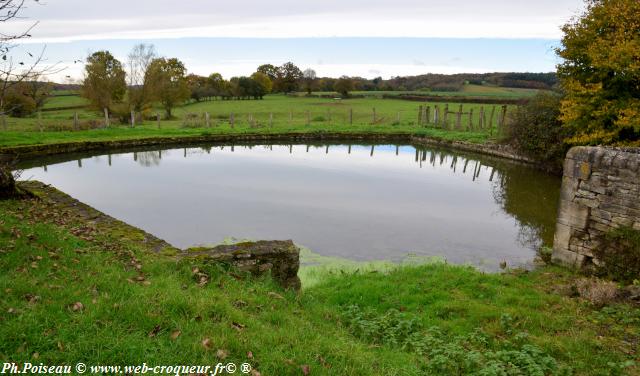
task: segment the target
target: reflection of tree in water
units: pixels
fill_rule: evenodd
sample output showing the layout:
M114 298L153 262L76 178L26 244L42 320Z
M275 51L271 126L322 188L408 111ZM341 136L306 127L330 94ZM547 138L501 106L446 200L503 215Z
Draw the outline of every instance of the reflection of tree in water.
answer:
M161 160L161 155L159 151L148 151L146 152L137 152L137 162L141 165L145 167L158 166Z
M513 164L502 164L497 168L500 174L498 179L494 179L492 190L495 201L502 207L505 212L513 216L520 225L518 239L521 244L535 249L542 245L540 240L548 246L552 245L555 228L555 219L560 191L560 178L529 168Z
M555 222L560 190L560 178L547 174L530 167L501 159L473 154L461 153L439 150L431 150L418 148L414 159L421 167L425 164L436 165L448 165L453 172L470 176L471 180L484 179L490 180L495 202L508 214L515 218L519 227L518 242L524 247L536 249L543 245L552 245L555 228ZM488 166L492 171L489 176L479 174L482 170L486 171Z

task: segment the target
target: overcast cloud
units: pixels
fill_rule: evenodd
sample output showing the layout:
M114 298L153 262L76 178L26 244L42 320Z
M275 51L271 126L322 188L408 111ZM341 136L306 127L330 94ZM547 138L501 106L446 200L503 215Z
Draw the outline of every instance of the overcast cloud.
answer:
M52 78L61 82L69 77L77 79L82 77L83 65L77 62L93 51L108 49L123 61L133 45L142 42L155 44L160 55L181 58L191 73L206 74L219 71L226 77L251 74L258 65L265 63L280 64L290 60L304 68L309 67L317 70L319 75L338 76L344 74L365 77L445 73L506 71L552 71L558 61L552 50L560 38L560 26L581 10L582 0L445 1L441 0L279 0L263 1L247 0L221 1L189 0L177 1L155 0L120 0L100 1L78 0L40 0L40 4L31 1L21 14L22 18L0 25L3 33L20 32L37 21L38 25L30 32L33 36L21 50L25 58L47 45L48 62L58 62L69 68Z
M184 1L148 0L121 0L99 1L75 0L48 0L41 5L31 4L23 14L29 18L12 23L12 28L20 28L37 19L40 23L34 33L34 42L46 42L101 39L137 39L195 37L333 37L366 36L389 37L528 38L559 38L559 27L580 9L582 1L576 0L513 0L507 1L487 0L483 1L471 0L448 1L440 0L324 0L320 1L280 0L263 1L247 0L221 1L190 0Z

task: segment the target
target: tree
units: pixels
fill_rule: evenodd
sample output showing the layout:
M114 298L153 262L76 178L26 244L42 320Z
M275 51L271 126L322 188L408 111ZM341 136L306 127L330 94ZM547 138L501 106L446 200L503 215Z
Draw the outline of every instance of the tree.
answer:
M562 102L561 119L576 135L568 141L572 144L599 144L640 143L640 2L636 0L588 0L585 13L563 26L564 35L557 53L564 61L558 65L558 73L566 96Z
M272 82L276 81L276 80L279 76L279 68L271 64L263 64L257 68L257 72L263 73L264 74L268 76Z
M126 92L125 72L120 62L108 51L98 51L88 57L85 67L85 76L81 92L84 97L88 99L92 107L99 109L107 108L111 109L114 103L121 102Z
M209 97L212 96L212 91L209 85L209 81L207 77L200 76L193 74L191 74L186 77L187 85L189 88L190 93L190 97L197 102Z
M301 70L291 62L287 62L280 67L278 77L276 81L278 89L284 93L295 92L298 88L299 82L303 75Z
M315 89L316 85L316 72L312 69L306 69L303 73L305 90L306 90L308 95L311 95L312 91Z
M45 47L38 53L33 53L26 50L15 52L14 49L18 46L18 42L26 38L31 38L31 30L37 25L34 23L22 32L15 34L0 32L0 115L5 126L5 114L13 109L6 104L7 95L15 96L14 86L18 85L25 81L33 81L44 75L56 73L62 70L56 64L43 66L44 59ZM19 16L19 14L28 0L2 0L0 3L0 24L11 20ZM33 1L38 4L38 0Z
M221 74L217 73L212 73L207 79L207 85L210 89L213 97L219 96L223 97L225 96L226 84L227 83L223 78Z
M508 121L508 138L511 144L521 153L543 164L549 169L556 172L562 172L562 166L566 152L568 148L564 141L569 137L568 130L562 126L560 119L560 104L562 97L556 93L541 92L534 97L525 105L517 107L510 115Z
M152 44L146 44L142 43L135 46L128 56L128 68L129 72L128 77L129 90L128 97L132 108L136 111L141 111L145 106L149 104L151 94L144 84L147 70L150 64L157 56L155 48Z
M165 110L165 117L168 119L172 118L172 108L190 98L190 93L185 75L186 71L184 64L176 58L164 59L166 58L156 58L150 64L147 70L144 83L149 89L151 99L159 101Z
M252 74L251 79L253 79L260 87L259 89L261 93L259 96L261 100L264 95L265 95L271 92L272 88L272 82L270 78L265 74L260 72L256 72Z
M24 85L23 93L34 101L35 105L35 109L41 109L44 105L46 101L50 96L53 89L53 84L49 82L45 81L39 76L34 76L33 79L23 81Z
M12 86L5 96L5 100L8 111L8 113L15 117L23 117L32 114L37 109L37 102L29 95L29 90L28 86L25 82L21 82Z
M334 90L341 94L345 98L349 96L349 92L354 90L354 84L353 80L349 77L345 76L341 76L335 83L334 86Z

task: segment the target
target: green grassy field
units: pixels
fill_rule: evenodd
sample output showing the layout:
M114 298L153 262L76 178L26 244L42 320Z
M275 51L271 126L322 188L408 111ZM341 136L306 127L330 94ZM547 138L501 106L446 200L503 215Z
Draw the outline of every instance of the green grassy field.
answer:
M283 291L267 277L255 280L226 268L203 265L195 261L176 262L171 257L150 253L135 239L75 221L68 213L44 200L0 201L0 290L4 296L0 301L0 357L5 361L71 365L81 361L89 364L118 365L146 363L150 365L238 363L247 362L264 375L444 375L459 374L560 375L612 375L637 372L630 361L638 359L640 311L624 304L614 304L601 309L558 292L569 289L575 276L561 269L545 268L529 273L485 274L468 267L434 263L424 265L379 267L333 261L328 267L320 263L302 270L303 290L299 294ZM203 285L193 270L208 276ZM306 254L302 258L317 263L319 258Z
M414 95L445 96L476 97L498 98L505 99L520 99L531 98L541 91L537 89L513 88L484 85L467 84L463 86L462 90L458 91L428 91L424 90L406 91L353 91L352 94L357 95L361 95L369 97L380 97L383 95L401 95L405 94ZM337 92L313 92L312 95L332 95L339 96ZM307 93L299 93L300 96L304 96Z
M78 109L42 112L41 117L19 118L8 118L6 130L0 129L0 146L22 145L71 141L118 139L144 137L231 133L248 133L315 132L325 131L349 133L359 132L415 133L450 139L483 142L496 137L498 133L499 106L490 105L445 103L424 103L374 98L339 100L320 98L298 98L279 95L270 95L261 100L208 101L188 104L174 109L175 120L162 120L159 129L155 117L155 113L162 113L162 109L155 109L148 114L149 120L138 119L135 129L128 129L127 125L119 124L112 118L111 130L95 129L104 127L103 114L85 109ZM445 105L449 106L449 111L456 112L463 108L459 130L456 113L449 113L447 126L443 126L442 122ZM419 105L429 106L429 120L418 125ZM482 129L478 129L481 107L485 110L486 125L492 118L491 127L487 125ZM440 124L434 123L435 106L440 107ZM80 130L74 131L73 119L77 112ZM210 128L206 127L204 113L210 114ZM472 110L473 130L469 124L469 117ZM231 113L234 119L235 126L231 127ZM184 121L192 113L193 119Z
M77 93L71 92L61 91L57 91L44 103L43 109L61 108L66 107L77 106L81 106L88 105L88 101Z

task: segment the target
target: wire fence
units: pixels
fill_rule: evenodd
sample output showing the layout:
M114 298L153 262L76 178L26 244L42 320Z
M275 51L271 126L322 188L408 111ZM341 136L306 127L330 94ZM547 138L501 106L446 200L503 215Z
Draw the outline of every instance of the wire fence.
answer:
M144 114L132 111L128 117L119 116L115 117L105 108L103 117L97 117L93 114L74 112L67 117L43 119L40 113L35 118L27 119L1 118L0 129L7 131L11 130L28 132L75 131L110 128L217 128L222 127L251 129L281 127L298 127L302 126L315 127L348 126L409 126L417 128L432 128L462 132L484 132L500 134L505 132L508 105L480 105L422 104L412 109L392 110L388 108L378 109L374 107L368 110L360 108L315 108L299 110L279 111L264 111L223 112L201 111L184 112L178 118L163 120L160 113Z

